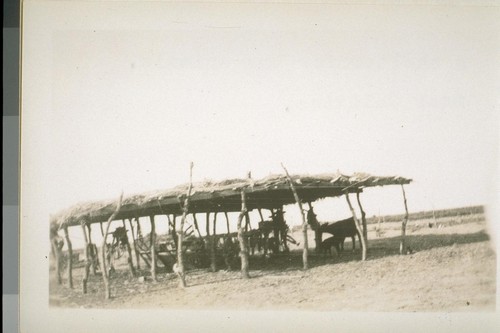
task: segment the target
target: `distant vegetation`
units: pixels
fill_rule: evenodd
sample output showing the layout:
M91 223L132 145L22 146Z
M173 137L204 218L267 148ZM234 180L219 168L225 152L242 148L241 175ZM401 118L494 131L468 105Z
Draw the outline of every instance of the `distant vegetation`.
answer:
M409 214L409 220L418 220L449 217L467 216L471 215L480 214L484 214L484 206L470 206L472 207L467 207L448 209L439 210L431 211L423 211ZM399 215L379 216L367 217L367 224L378 223L379 218L384 222L399 222L403 220L405 214L397 214Z

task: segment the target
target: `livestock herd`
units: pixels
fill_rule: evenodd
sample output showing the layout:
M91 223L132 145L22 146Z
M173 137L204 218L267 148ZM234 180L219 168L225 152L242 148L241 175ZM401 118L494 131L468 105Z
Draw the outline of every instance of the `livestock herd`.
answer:
M229 232L225 234L203 236L198 232L198 236L195 236L193 228L188 227L186 231L183 246L188 266L195 268L202 268L219 266L225 266L227 270L232 270L238 267L239 262L240 248L237 232ZM300 243L289 234L290 229L284 218L283 209L272 210L271 219L259 222L257 229L251 229L250 224L246 224L243 235L247 253L252 256L258 254L266 258L282 253L290 252L289 244L300 245ZM316 251L324 256L328 255L340 254L344 249L344 242L347 237L352 238L353 251L355 247L355 236L361 237L358 232L352 218L334 222L319 223L311 206L307 213L307 223L316 234ZM109 269L114 271L114 262L126 252L127 247L134 249L138 266L141 257L146 266L151 267L152 262L150 252L152 239L150 234L142 235L139 229L133 243L129 241L126 227L117 227L111 234L113 239L106 247L106 257ZM166 234L155 237L155 246L157 258L167 270L171 270L176 261L177 245L178 238L175 230ZM55 232L51 236L53 251L60 251L64 245L64 239ZM94 243L89 255L93 267L99 267L97 251ZM333 235L322 241L322 233Z
M189 266L200 268L221 264L230 270L237 268L240 249L237 232L230 232L220 235L204 236L195 236L193 231L188 229L184 241L186 258ZM265 258L282 253L290 252L289 244L300 245L298 241L289 234L290 229L284 218L282 210L272 211L271 219L259 222L257 229L250 229L248 224L243 234L247 253L252 256L259 254ZM355 236L361 237L356 228L353 218L333 222L319 223L311 206L307 214L307 221L312 230L316 231L317 239L317 252L326 256L326 254L334 255L333 249L337 255L344 251L344 243L346 238L352 238L353 251L355 247ZM158 257L167 269L176 261L177 237L176 232L165 235L160 235L157 241ZM145 243L144 250L147 251L149 247L149 234L137 243ZM324 232L333 235L325 240L321 239Z

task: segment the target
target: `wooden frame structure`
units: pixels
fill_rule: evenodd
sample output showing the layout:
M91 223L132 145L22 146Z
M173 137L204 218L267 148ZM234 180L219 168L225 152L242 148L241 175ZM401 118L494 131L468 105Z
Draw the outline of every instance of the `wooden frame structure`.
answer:
M67 243L71 244L67 231L69 227L80 226L84 233L86 243L85 254L85 274L82 291L86 292L90 263L95 261L95 251L91 251L93 245L90 239L90 224L100 223L104 239L101 248L101 265L106 288L106 297L109 298L108 280L109 276L106 267L106 237L109 233L109 226L112 221L128 219L131 226L137 266L139 264L136 241L132 221L136 221L137 234L140 233L139 217L149 217L151 225L151 275L156 281L155 222L154 215L166 215L173 230L174 240L179 249L182 248L184 224L187 214L206 213L206 227L210 250L214 252L216 213L225 213L228 226L227 212L240 212L237 223L243 278L249 278L249 265L242 222L245 216L248 224L248 212L258 208L262 220L261 209L268 209L272 211L296 202L302 215L304 236L303 255L304 270L308 268L307 259L308 255L307 232L307 225L301 203L309 203L323 198L345 196L358 230L362 236L362 260L366 259L366 224L365 215L359 197L364 188L391 185L398 185L402 186L406 214L402 226L400 253L406 254L405 238L408 215L404 185L411 183L411 179L396 176L384 177L358 173L349 176L338 173L332 173L316 175L289 175L284 165L285 175L274 175L255 181L250 178L250 172L247 179L230 179L217 182L190 183L167 190L157 191L122 197L118 200L107 200L78 204L52 216L50 220L51 229L64 230ZM178 251L178 257L174 270L181 278L181 286L186 286L182 255L182 251ZM349 193L356 194L361 214L361 222L357 219L349 197ZM214 213L213 228L213 235L209 236L209 216ZM180 228L175 230L175 216L182 216ZM71 262L69 262L68 272L69 286L73 286L71 270ZM131 252L128 250L128 263L132 264ZM104 233L102 226L102 222L107 222ZM199 234L198 223L195 219L195 226ZM174 216L173 224L170 219L170 213ZM189 177L192 179L192 164ZM61 253L55 253L59 258Z

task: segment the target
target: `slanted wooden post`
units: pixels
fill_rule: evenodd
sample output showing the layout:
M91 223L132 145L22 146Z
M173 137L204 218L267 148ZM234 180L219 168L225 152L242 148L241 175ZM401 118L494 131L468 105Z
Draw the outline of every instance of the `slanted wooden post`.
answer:
M361 244L362 248L362 261L366 260L366 245L365 240L362 234L362 230L357 217L354 210L349 198L349 192L345 193L345 194L348 205L351 211L356 228L357 229Z
M217 271L216 258L216 247L217 243L216 236L216 230L217 212L214 212L214 215L212 235L210 238L210 243L211 263L211 269L212 273Z
M122 192L118 201L116 209L107 221L104 235L101 247L101 268L102 274L105 290L105 299L110 299L111 297L109 282L109 278L106 265L106 255L107 237L111 223L114 219L118 213L121 208L123 196L123 192Z
M88 239L86 230L86 226L87 220L82 220L81 222L81 226L84 238L85 246L84 255L85 253L85 259L84 274L82 280L82 288L83 294L87 294L87 286L89 275L91 263L90 256L90 247ZM105 273L103 270L103 275L105 275Z
M73 255L71 239L69 238L68 227L66 223L64 226L64 231L66 242L68 249L68 276L68 283L70 288L73 289L72 269L72 263Z
M249 267L248 254L246 243L245 245L244 229L242 225L242 221L247 213L246 200L245 192L242 188L241 195L242 207L238 219L238 225L237 223L238 231L238 239L240 246L241 270L242 275L243 279L250 279L249 271Z
M127 240L126 244L128 255L128 256L127 260L130 272L133 278L134 276L135 278L135 270L132 259L132 255L131 246L130 246L128 234L126 233ZM123 227L126 231L126 226L125 219L122 220L123 226ZM131 232L133 233L132 229Z
M156 241L155 222L154 215L151 215L150 218L151 227L150 238L150 244L151 264L151 273L153 281L157 281L156 271L157 267L156 262L156 250L155 245Z
M193 217L194 225L199 237L201 238L201 234L199 228L199 226L197 220L196 215L194 212L192 215Z
M179 275L180 279L180 287L186 287L184 261L182 248L184 235L184 226L187 215L189 211L189 202L191 194L192 188L192 177L193 161L190 164L190 181L183 207L182 208L183 213L181 218L180 231L178 234L178 245L177 254L178 258L173 270Z
M100 228L101 234L103 237L104 235L103 225L102 222L98 223L100 224Z
M229 236L230 232L230 226L228 214L227 212L224 212L225 217L226 221L227 233Z
M407 246L405 236L406 238L406 227L408 220L409 216L407 204L407 201L403 184L401 184L402 191L403 195L405 210L405 215L402 224L401 238L400 247L400 254L407 254Z
M302 228L304 241L303 248L303 269L306 270L308 269L308 248L307 227L308 225L306 220L302 206L302 204L300 200L292 180L285 166L284 166L282 162L281 165L283 168L286 174L287 180L288 178L289 185L293 193L294 197L299 209L302 220Z
M363 209L360 199L360 192L357 192L357 200L359 208L360 208L363 231L363 233L362 234L365 240L366 245L368 244L367 239L368 241L367 233L367 229L366 214L364 210Z

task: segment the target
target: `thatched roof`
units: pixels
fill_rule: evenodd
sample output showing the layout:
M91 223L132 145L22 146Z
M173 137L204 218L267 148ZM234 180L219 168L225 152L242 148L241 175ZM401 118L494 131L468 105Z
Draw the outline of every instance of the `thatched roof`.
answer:
M248 211L258 208L269 209L276 208L295 202L286 177L282 175L272 175L260 180L238 179L230 179L217 182L207 181L193 184L189 209L190 213L215 212L235 212L241 210L241 191L245 189ZM367 187L408 184L413 180L397 176L389 177L382 177L359 173L349 176L338 173L315 175L291 175L299 196L303 202L312 202L323 198L340 196L347 192L356 193ZM154 191L136 195L124 196L121 209L115 219L126 219L153 215L176 214L182 214L181 203L186 195L189 183L166 190ZM51 224L74 226L78 225L83 219L93 223L106 221L116 209L117 199L112 199L78 204L54 215L51 219Z

